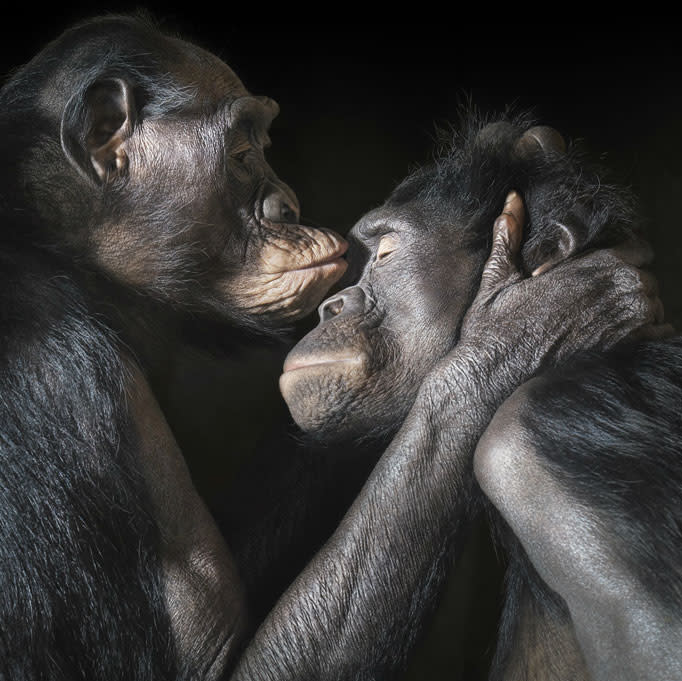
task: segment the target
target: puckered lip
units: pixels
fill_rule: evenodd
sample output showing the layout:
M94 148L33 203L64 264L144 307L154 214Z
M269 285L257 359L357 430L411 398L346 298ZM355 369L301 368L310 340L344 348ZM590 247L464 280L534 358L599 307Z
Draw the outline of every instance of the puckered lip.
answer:
M306 355L298 357L295 356L286 358L282 369L283 374L288 373L302 369L307 369L313 367L318 367L342 363L358 364L363 361L363 357L360 353L352 355L347 354L341 355Z
M342 264L347 265L347 262L343 258L347 251L349 246L348 242L344 241L339 241L334 250L329 252L322 257L303 266L285 271L290 272L299 272L322 267L332 264Z

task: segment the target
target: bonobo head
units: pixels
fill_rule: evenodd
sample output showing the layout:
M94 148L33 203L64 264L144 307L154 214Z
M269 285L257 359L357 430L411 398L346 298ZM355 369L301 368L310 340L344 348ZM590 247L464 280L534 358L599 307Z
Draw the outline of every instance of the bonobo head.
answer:
M178 308L232 318L241 324L259 328L300 317L314 309L326 291L345 272L345 241L332 232L300 225L297 197L276 175L265 160L269 127L279 108L270 98L251 95L232 70L212 54L177 38L164 35L144 19L128 17L107 17L86 22L64 33L17 73L0 92L0 135L5 172L0 207L3 222L0 239L41 246L82 266Z
M280 381L282 393L297 424L311 436L324 440L390 435L402 422L427 371L456 344L461 321L478 288L482 267L488 255L494 219L501 213L506 194L513 188L522 194L528 214L521 266L530 276L584 249L637 239L633 210L626 196L581 163L574 148L567 151L560 135L551 128L532 126L521 118L486 124L472 116L465 131L438 160L414 173L395 189L383 206L365 215L350 232L348 281L355 283L321 304L319 325L300 341L288 355Z

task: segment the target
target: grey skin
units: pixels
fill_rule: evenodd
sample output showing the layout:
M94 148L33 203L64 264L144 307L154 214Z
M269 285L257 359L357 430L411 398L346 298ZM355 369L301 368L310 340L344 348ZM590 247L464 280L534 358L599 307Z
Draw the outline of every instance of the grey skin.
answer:
M356 283L321 305L321 324L290 352L279 384L298 425L324 438L344 433L355 437L369 426L365 408L372 402L372 424L380 426L407 416L334 534L280 599L240 661L235 679L387 678L400 664L435 588L444 562L457 547L458 533L463 526L475 446L499 405L546 361L558 362L580 349L612 344L645 324L657 322L659 304L651 299L637 269L610 252L595 252L558 265L534 277L523 277L514 264L521 238L523 207L518 195L512 194L494 227L493 244L474 301L465 312L461 302L462 286L466 291L468 271L452 276L472 253L464 242L439 243L436 230L419 229L408 204L398 215L381 208L362 219L348 236L355 254L364 253L366 263ZM453 291L447 303L429 306L430 291ZM410 352L417 346L432 359L413 363ZM434 258L428 274L416 264L426 256ZM379 367L386 377L375 380L371 371ZM346 398L347 391L361 400L359 406ZM459 329L459 342L450 350L453 336Z
M176 331L168 319L183 311L263 331L312 311L325 291L343 274L345 242L333 233L298 225L298 205L291 190L277 178L265 160L268 127L278 108L270 99L252 96L227 65L208 53L135 20L113 17L82 25L51 44L3 87L0 124L8 173L2 204L9 234L27 250L37 244L69 270L87 299L89 317L104 318L116 337L115 355L123 366L121 399L140 440L134 456L148 489L159 541L162 593L175 646L187 678L222 679L236 662L234 679L333 679L380 675L394 666L439 562L447 552L459 526L474 446L498 405L546 360L620 336L652 319L654 309L636 271L611 254L598 253L523 281L512 265L522 219L517 197L497 224L493 250L477 297L463 321L459 345L437 366L407 361L409 349L420 346L443 358L457 332L472 285L465 270L452 281L453 258L474 270L485 258L468 265L466 244L432 242L432 235L413 231L409 206L396 222L383 213L368 217L353 234L371 257L360 282L363 309L372 306L365 335L370 345L380 319L387 332L379 353L358 356L354 342L334 343L330 333L329 352L351 350L340 367L327 356L336 391L319 393L319 410L309 402L301 414L330 413L329 428L355 433L368 425L362 413L330 409L347 385L387 405L377 421L386 423L407 412L405 423L336 532L281 598L254 637L248 641L248 611L235 562L193 486L181 454L148 381L156 340ZM343 295L326 307L324 326L352 340L353 306L339 310ZM297 377L317 374L316 358L306 364L298 350L282 382L289 401L296 393ZM394 380L367 387L365 366L383 367ZM428 279L409 276L429 248L433 266ZM402 382L409 388L393 414L392 387ZM68 656L90 660L92 651L67 650ZM428 335L419 329L426 313L434 317ZM442 290L454 292L444 309L437 301ZM420 287L420 304L410 303L413 285ZM566 310L560 319L550 311Z
M631 565L624 561L608 519L601 510L580 502L543 463L543 453L536 448L531 433L526 432L521 415L526 407L535 404L534 393L542 389L557 390L541 375L518 388L501 406L479 442L474 457L474 471L481 488L502 515L522 544L529 559L546 584L563 598L569 613L577 644L584 657L586 668L579 677L566 675L560 678L577 678L598 681L651 681L682 679L682 621L649 593ZM553 624L552 618L544 614L548 625Z

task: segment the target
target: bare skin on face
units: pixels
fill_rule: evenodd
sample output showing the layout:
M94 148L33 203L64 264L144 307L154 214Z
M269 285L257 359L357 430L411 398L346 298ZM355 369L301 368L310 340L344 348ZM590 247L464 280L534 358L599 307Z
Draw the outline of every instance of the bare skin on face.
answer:
M264 155L270 143L268 130L280 107L270 98L251 95L233 71L216 57L179 39L158 39L173 81L170 93L183 103L167 115L147 115L136 99L134 88L124 79L117 78L93 85L89 91L85 166L77 143L82 133L63 126L64 147L74 151L71 162L101 188L102 205L95 208L87 246L97 264L117 280L173 303L175 307L208 308L228 317L236 311L257 325L260 319L272 324L295 320L308 314L345 271L346 241L333 232L300 224L300 207L294 192L274 174Z
M420 382L432 364L450 347L472 291L470 284L483 261L483 255L472 252L456 227L449 233L436 234L417 228L419 217L408 205L398 213L381 208L366 215L351 231L348 238L351 243L349 258L362 273L358 282L326 300L319 308L320 324L292 349L285 361L279 383L281 392L297 424L314 438L331 439L370 432L380 433L409 408ZM419 256L429 262L429 277L420 272ZM453 274L452 261L459 262L459 271ZM449 217L441 214L438 218L448 224ZM441 296L443 289L452 292L447 298Z
M347 269L347 262L343 258L348 244L338 235L328 230L308 228L304 226L278 225L273 223L265 226L263 237L253 240L252 247L257 253L255 265L246 269L234 280L228 279L222 284L236 307L246 310L253 314L277 315L284 319L296 319L309 314L330 286L340 279Z

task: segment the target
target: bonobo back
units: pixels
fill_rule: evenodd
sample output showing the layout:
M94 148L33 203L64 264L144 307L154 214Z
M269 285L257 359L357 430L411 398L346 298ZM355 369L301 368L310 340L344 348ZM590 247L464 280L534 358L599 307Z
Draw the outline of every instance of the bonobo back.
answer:
M28 255L5 246L0 251L0 504L0 679L8 679L177 679L172 634L163 601L163 588L158 551L159 538L147 489L136 460L137 438L126 409L125 372L115 340L93 314L77 283L48 256Z

